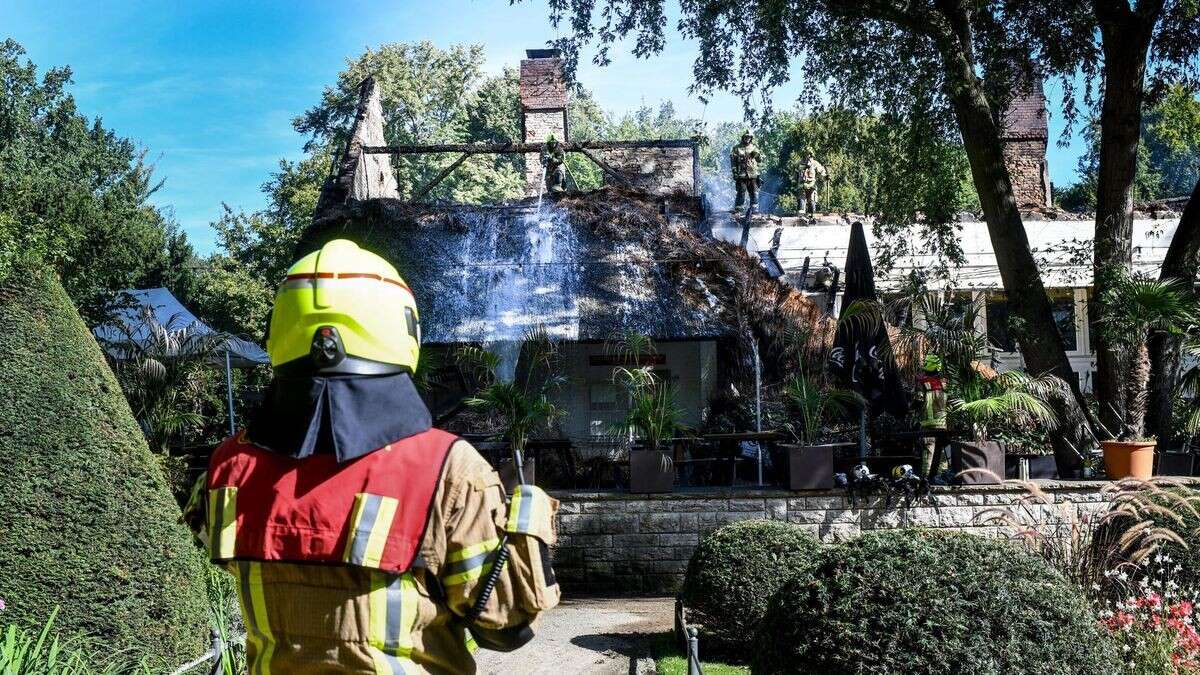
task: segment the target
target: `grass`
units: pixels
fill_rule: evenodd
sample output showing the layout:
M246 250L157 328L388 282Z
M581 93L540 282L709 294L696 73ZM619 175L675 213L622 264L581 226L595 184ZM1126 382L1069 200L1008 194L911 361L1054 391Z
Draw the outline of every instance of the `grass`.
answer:
M687 658L679 649L673 633L668 632L650 636L651 653L655 660L656 670L659 675L687 675ZM701 664L705 675L749 675L750 671L749 667L718 662L706 661L702 659ZM700 653L703 658L703 644Z

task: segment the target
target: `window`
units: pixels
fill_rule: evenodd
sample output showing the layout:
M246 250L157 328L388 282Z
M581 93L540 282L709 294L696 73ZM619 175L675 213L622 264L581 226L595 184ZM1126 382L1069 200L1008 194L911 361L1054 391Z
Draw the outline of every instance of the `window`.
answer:
M1078 339L1076 321L1074 293L1069 289L1064 292L1060 291L1050 291L1050 298L1053 317L1063 341L1064 348L1068 351L1078 351Z
M1010 314L1006 296L1002 293L988 293L986 301L986 317L987 335L989 343L999 350L1005 352L1015 352L1017 348L1009 326Z
M1001 351L1012 352L1017 350L1016 341L1011 329L1011 314L1006 295L1002 293L989 293L986 300L987 332L989 342ZM1050 293L1052 315L1063 342L1064 348L1068 351L1077 351L1079 342L1076 321L1076 309L1073 291L1067 290Z

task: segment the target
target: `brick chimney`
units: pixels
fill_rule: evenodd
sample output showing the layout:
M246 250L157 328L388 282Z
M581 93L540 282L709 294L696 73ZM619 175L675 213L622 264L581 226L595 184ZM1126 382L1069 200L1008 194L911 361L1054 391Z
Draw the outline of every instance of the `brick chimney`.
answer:
M1005 159L1010 175L1016 201L1019 207L1024 209L1031 208L1050 207L1052 203L1051 186L1046 156L1048 145L1048 124L1046 102L1041 80L1024 82L1002 115L1002 139Z
M520 100L522 119L523 141L529 143L540 143L551 135L564 143L567 139L567 115L568 93L563 71L561 53L556 49L530 49L520 65ZM537 154L529 153L525 158L526 195L532 196L538 193L542 176L542 168Z

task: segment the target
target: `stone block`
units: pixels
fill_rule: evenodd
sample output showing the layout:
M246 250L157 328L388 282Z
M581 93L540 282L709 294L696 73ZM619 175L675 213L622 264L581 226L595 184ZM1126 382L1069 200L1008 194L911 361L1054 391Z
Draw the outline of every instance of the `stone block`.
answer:
M842 496L818 496L814 497L804 497L805 510L820 510L843 509L848 507L848 502L846 498Z
M582 503L580 502L565 500L560 500L559 509L558 511L559 515L572 514L576 514L581 513L581 509Z
M666 535L651 533L619 533L612 536L612 545L617 548L648 546L658 543Z
M765 499L730 499L728 503L730 512L756 512L761 513L765 512Z
M786 500L780 499L768 499L766 502L766 517L772 520L787 520L788 516L788 505Z
M861 535L861 528L856 524L830 524L830 525L820 525L819 538L823 541L829 543L838 543L851 540Z
M906 528L908 521L908 509L900 508L875 508L871 509L864 509L862 513L861 527L865 530Z
M564 534L560 533L558 543L559 547L611 547L613 544L613 536L605 534Z
M600 500L600 501L581 502L581 511L585 513L622 513L627 511L629 502L622 500Z
M639 524L639 532L648 533L657 533L661 532L676 533L680 532L680 514L675 513L641 514Z
M728 500L722 499L698 499L694 500L686 499L680 499L676 500L666 500L666 510L677 512L709 512L726 511L728 506Z

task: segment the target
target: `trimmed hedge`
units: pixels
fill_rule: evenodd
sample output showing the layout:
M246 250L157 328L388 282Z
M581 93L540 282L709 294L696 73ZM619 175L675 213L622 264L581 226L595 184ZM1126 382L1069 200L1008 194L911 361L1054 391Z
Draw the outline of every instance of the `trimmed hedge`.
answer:
M5 398L0 407L0 598L5 600L4 622L39 627L55 606L61 607L55 626L65 635L88 635L110 650L145 656L156 672L200 655L208 646L206 564L179 518L179 510L98 346L56 278L43 267L20 263L0 286L0 354L4 355L0 386Z
M703 539L690 557L682 591L685 605L689 608L691 619L701 624L705 654L717 653L744 661L747 657L745 645L765 613L769 599L783 584L798 574L807 580L822 546L817 540L796 526L781 521L751 520L737 522L720 528Z
M759 632L751 670L756 674L795 673L889 673L893 675L957 673L976 675L1066 674L1097 675L1116 672L1121 661L1110 638L1103 632L1081 593L1043 560L1008 543L961 533L920 530L896 530L869 534L823 551L812 578L794 578L773 597Z

